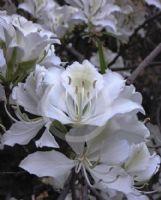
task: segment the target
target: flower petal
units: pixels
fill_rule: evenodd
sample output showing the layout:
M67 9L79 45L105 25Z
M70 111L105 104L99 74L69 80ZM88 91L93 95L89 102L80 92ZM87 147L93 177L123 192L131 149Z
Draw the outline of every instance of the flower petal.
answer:
M19 121L13 124L9 130L3 135L2 140L3 144L7 145L12 146L16 144L19 144L23 145L27 144L30 140L36 136L39 131L43 126L44 125L44 121L42 120L40 120L36 122L29 122Z
M19 166L27 171L32 174L34 174L40 177L49 176L54 178L59 183L62 188L63 186L65 181L69 175L70 174L70 170L74 167L74 161L69 159L63 154L57 151L53 150L54 151L42 152L37 152L29 155L22 161L21 162Z
M121 168L117 167L109 167L105 165L99 165L94 168L95 169L90 169L90 172L92 176L95 181L95 187L96 187L102 190L113 189L122 192L126 194L131 193L133 190L132 185L132 181L131 177L124 173L124 172Z
M48 147L59 148L59 146L54 137L49 131L48 128L46 128L40 139L36 141L36 146L41 148L42 147Z

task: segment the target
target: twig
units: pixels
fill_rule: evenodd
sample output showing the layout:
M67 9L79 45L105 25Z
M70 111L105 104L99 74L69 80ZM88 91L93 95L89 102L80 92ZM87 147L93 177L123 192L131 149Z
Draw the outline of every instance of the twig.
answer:
M63 190L57 199L58 200L64 200L66 197L70 189L70 184L74 175L74 170L71 170L71 172L69 176L64 185L64 189Z
M86 180L85 177L81 177L83 178L84 185L83 183L82 190L82 199L84 200L88 200L88 185ZM83 176L83 171L82 174Z
M133 33L129 38L128 44L122 45L119 50L117 54L112 61L108 64L108 68L110 68L110 66L114 64L118 58L122 55L122 52L127 50L131 45L131 43L130 45L132 39L136 36L138 32L148 24L154 20L155 20L161 16L161 12L160 12L155 15L149 18L139 26L135 29Z
M120 71L133 70L137 68L135 67L118 67L116 68L111 68L112 71ZM158 62L152 62L148 65L151 66L156 67L161 66L161 62L157 61Z
M77 194L75 184L76 178L76 174L75 172L71 181L71 189L72 199L77 199Z
M3 175L15 175L26 174L29 173L25 171L19 172L8 172L4 171L2 172L1 170L0 175L0 176Z
M145 58L141 63L133 72L128 78L127 81L128 84L132 84L137 77L138 75L139 77L140 72L144 70L153 60L161 51L161 43Z
M69 45L65 47L67 50L69 52L77 58L79 62L81 62L85 59L84 56L73 47Z

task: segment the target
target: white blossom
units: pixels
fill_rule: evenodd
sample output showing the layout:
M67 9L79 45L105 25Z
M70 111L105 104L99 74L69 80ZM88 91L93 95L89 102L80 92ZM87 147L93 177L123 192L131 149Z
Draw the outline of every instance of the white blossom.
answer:
M124 138L120 140L115 133L109 133L107 126L103 133L99 134L99 136L89 141L85 144L81 142L80 143L70 142L68 136L67 137L68 144L69 144L75 153L75 159L68 158L61 153L54 150L49 152L37 152L32 154L28 156L20 163L20 167L21 167L31 173L41 177L45 176L49 176L53 177L56 182L61 187L62 187L70 172L72 168L75 168L75 172L78 173L82 169L85 177L90 187L95 187L105 191L109 189L122 192L131 198L130 197L134 195L140 195L140 199L144 198L137 190L134 185L134 180L141 182L150 178L153 174L157 172L160 161L158 156L150 156L149 152L145 144L139 144L132 146L131 149L128 142L129 141ZM89 172L95 182L94 184L91 183L88 174ZM136 149L141 148L140 154L136 154ZM132 149L135 146L135 150ZM136 179L136 174L138 175Z
M25 1L19 5L19 9L20 8L28 12L34 16L37 20L38 23L42 25L45 29L49 30L57 34L59 38L63 37L65 33L71 29L72 27L72 16L76 11L77 9L73 7L65 5L64 6L60 6L55 2L51 0L36 1L34 0L27 0Z
M18 15L13 15L9 16L3 14L0 18L0 29L1 37L0 35L1 47L1 51L0 55L1 59L1 72L5 77L6 71L10 70L10 65L14 66L12 70L14 74L18 71L15 70L23 70L27 71L30 66L30 68L35 65L34 64L46 56L44 56L46 50L44 49L49 45L55 43L59 43L59 39L55 39L56 35L51 32L47 31L44 29L39 25L25 19L25 18ZM53 51L53 56L55 55ZM11 78L15 78L17 77L13 77Z
M81 64L75 61L72 65L68 66L66 70L56 69L49 70L44 79L49 82L52 80L52 86L46 90L46 95L42 98L43 106L43 110L44 116L53 119L57 120L64 124L71 124L75 125L88 124L99 126L103 125L111 118L115 115L120 113L121 114L129 112L133 110L143 111L140 104L127 97L123 93L126 87L125 82L122 77L118 74L107 70L106 74L104 75L99 74L95 67L89 62L86 60ZM52 76L58 76L54 81L52 78Z
M78 8L78 12L77 12L73 15L73 19L84 22L89 25L91 24L94 26L98 29L106 28L115 32L117 28L116 27L117 21L113 14L115 12L120 10L120 9L116 4L115 6L114 1L100 0L87 0L89 1L83 0L79 1L73 0L74 1L68 0L66 0L66 2L75 7Z
M20 118L20 121L18 121L12 125L10 129L3 135L3 142L4 144L12 146L17 143L20 144L26 144L32 139L36 136L40 129L42 129L44 125L46 128L40 139L36 141L36 145L39 147L45 146L54 147L58 147L58 145L51 133L49 131L50 126L51 122L48 118L43 118L42 115L40 103L41 102L40 100L44 94L46 86L46 83L43 83L43 77L47 70L42 66L37 65L34 72L31 72L27 79L25 83L21 83L13 89L13 98L18 106L20 106L24 107L25 111L29 112L39 117L34 120L35 121L28 119L29 118L25 119L20 115L22 113L18 113L18 117Z

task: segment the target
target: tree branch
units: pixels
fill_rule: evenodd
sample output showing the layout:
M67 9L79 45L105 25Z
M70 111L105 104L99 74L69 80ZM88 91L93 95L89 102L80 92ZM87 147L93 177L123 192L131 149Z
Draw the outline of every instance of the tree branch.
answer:
M150 65L150 64L153 60L161 51L161 42L147 57L142 61L144 62L140 62L142 63L135 69L131 75L131 76L128 77L127 82L128 84L132 84L139 75L141 71L143 71L146 67Z

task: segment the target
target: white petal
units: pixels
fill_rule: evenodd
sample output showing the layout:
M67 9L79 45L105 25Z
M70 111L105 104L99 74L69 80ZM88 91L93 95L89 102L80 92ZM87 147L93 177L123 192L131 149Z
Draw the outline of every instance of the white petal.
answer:
M132 182L131 177L124 173L124 172L121 168L117 167L115 167L111 168L105 165L99 165L92 169L91 168L90 172L96 183L96 185L94 185L102 190L113 189L122 192L126 194L130 193L133 191L132 186Z
M136 191L137 192L134 191L133 193L129 194L125 197L127 197L127 200L149 200L149 198L147 196L143 195Z
M53 86L49 86L48 89L46 89L45 93L41 101L42 103L42 112L46 118L47 117L60 121L64 124L68 124L72 122L71 121L69 117L67 116L63 110L60 109L65 108L65 102L63 102L63 105L62 105L58 103L60 98L61 100L60 101L61 103L64 98L64 92L61 88L60 93L55 93L55 87ZM58 106L60 105L60 107Z
M150 179L156 172L157 174L158 169L159 171L160 165L161 160L160 162L160 156L153 154L155 155L152 155L149 161L149 164L147 168L143 171L137 173L136 176L137 176L136 179L138 181L146 181Z
M37 114L36 115L38 114L37 107L37 102L30 96L26 90L25 91L24 85L23 83L19 83L18 86L17 86L13 89L12 96L14 100L16 100L19 105L23 106L25 110L33 114Z
M130 154L128 159L125 164L125 167L126 171L130 173L131 172L135 172L142 171L146 169L149 163L150 155L149 151L146 145L144 144L146 143L140 143L142 144L132 145Z
M139 104L143 103L142 102L142 97L141 93L135 91L137 90L135 89L134 85L129 85L131 86L125 86L124 90L122 91L121 96L122 98L126 98L130 99L135 102Z
M70 170L74 167L74 161L69 159L63 154L54 150L53 151L43 152L37 152L29 155L22 161L21 162L19 166L29 172L29 173L34 174L40 177L47 176L53 177L56 181L60 183L61 186L63 186L65 180L68 176L70 174ZM62 181L59 180L60 176L61 178Z
M101 114L96 117L94 117L88 120L88 124L100 126L104 125L108 120L118 114L124 114L133 111L133 110L138 111L143 111L143 109L141 105L134 102L128 99L119 98L116 100L109 106L107 108L105 106L100 100L101 104L98 107L105 110L105 107L106 109L106 111L105 113Z
M126 160L129 154L129 146L127 141L125 140L120 140L114 137L110 137L112 138L107 138L107 143L105 140L105 143L101 152L101 154L100 159L102 163L108 163L109 165L120 164Z
M138 118L136 114L132 112L122 115L116 116L110 120L109 124L107 124L108 128L108 133L113 134L117 134L117 137L121 139L127 139L130 144L135 143L145 142L147 138L151 137L150 136L150 133L146 126L145 126L143 122L138 121Z
M66 99L65 91L62 85L61 80L61 75L64 70L60 68L52 67L50 67L44 77L44 83L48 85L54 86L47 90L42 101L42 104L45 101L47 105L50 104L64 112L68 112L67 111L65 103L65 97Z
M36 122L27 122L19 121L13 124L9 130L4 134L2 138L3 144L7 145L12 146L16 144L20 144L23 145L27 144L30 140L36 136L39 131L43 126L44 125L44 121L42 120L40 120Z
M40 139L36 141L36 146L41 148L42 147L46 146L47 147L59 148L59 146L54 137L49 131L48 128L46 128Z

